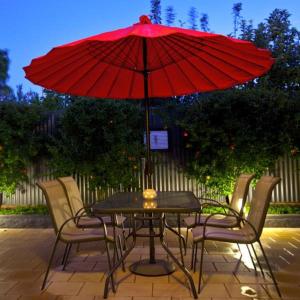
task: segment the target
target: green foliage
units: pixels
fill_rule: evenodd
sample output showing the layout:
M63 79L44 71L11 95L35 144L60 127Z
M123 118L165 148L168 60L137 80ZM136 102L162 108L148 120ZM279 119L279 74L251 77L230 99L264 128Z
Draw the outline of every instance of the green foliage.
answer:
M17 206L12 208L6 207L8 208L1 208L0 211L0 215L16 215L14 214L20 215L29 214L48 215L49 213L46 205L38 205L36 206Z
M138 105L134 102L103 100L80 99L66 109L62 118L59 134L53 141L53 143L50 147L50 152L52 157L51 164L54 170L56 176L69 175L75 172L90 177L90 188L100 187L104 188L109 187L119 188L121 184L125 188L138 187L136 172L138 171L140 158L142 151L142 139L144 114Z
M10 194L14 192L21 181L27 180L27 168L30 164L39 154L39 147L37 127L36 127L41 118L41 110L34 106L29 105L25 103L7 102L0 102L0 193L5 193Z
M196 101L187 104L188 109L185 110L181 125L187 132L186 146L192 157L187 166L187 172L192 176L218 194L231 194L236 177L242 173L254 173L259 177L272 166L278 157L296 145L291 145L291 137L288 128L295 125L294 106L287 99L286 95L277 91L258 89L251 89L239 90L235 89L224 92L217 92L201 97Z
M170 5L169 7L168 5L165 12L166 16L166 23L168 26L172 26L174 23L176 15L174 9L174 7Z
M197 9L195 7L191 7L188 14L189 16L189 20L188 20L190 25L189 28L194 30L198 29L197 23L198 15Z
M161 14L161 1L159 0L151 0L151 12L150 17L151 19L154 24L160 24L162 23Z
M4 50L0 49L0 100L2 100L6 99L11 95L12 91L10 87L6 84L6 82L8 78L8 73L9 61L8 54L7 50Z
M272 203L269 207L268 212L268 214L300 214L300 206L298 205L272 205ZM207 206L203 209L203 213L207 214L220 213L224 213L224 209L220 207L212 206ZM249 211L250 206L248 205L246 205L245 210L246 213L250 212Z

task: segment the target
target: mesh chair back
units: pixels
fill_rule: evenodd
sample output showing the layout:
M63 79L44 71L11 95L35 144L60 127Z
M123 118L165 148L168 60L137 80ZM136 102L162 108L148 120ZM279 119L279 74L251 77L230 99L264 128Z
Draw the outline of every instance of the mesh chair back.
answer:
M247 197L251 180L254 178L254 174L241 174L237 180L232 197L232 199L230 203L230 207L232 208L240 214L242 215L243 213L243 209L246 202Z
M261 234L264 226L266 216L271 199L272 193L274 188L280 181L280 177L266 176L262 176L260 180L257 182L256 187L251 201L250 210L247 219L254 227L258 234L259 238Z
M62 177L58 178L58 180L62 185L64 189L68 199L73 215L77 215L75 214L84 207L83 201L82 200L81 195L76 182L73 177L68 176L70 177Z
M50 214L54 227L56 234L59 230L59 229L65 221L72 217L72 213L70 208L69 203L63 188L60 183L56 180L50 180L52 181L40 182L36 183L41 189L46 199L46 201ZM65 227L75 227L75 222L68 222Z

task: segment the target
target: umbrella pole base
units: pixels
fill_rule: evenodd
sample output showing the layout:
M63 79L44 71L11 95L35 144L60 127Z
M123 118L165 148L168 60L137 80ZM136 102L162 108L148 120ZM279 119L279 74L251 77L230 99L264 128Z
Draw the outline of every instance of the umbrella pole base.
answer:
M156 260L156 263L150 263L148 259L146 259L133 263L130 267L130 271L135 274L137 275L148 276L163 276L168 275L174 272L176 268L175 267L172 263L165 260Z

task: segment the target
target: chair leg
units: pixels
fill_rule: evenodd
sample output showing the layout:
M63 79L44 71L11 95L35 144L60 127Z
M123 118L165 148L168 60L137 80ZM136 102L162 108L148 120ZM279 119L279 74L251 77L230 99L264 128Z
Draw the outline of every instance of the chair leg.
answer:
M67 252L68 251L69 243L66 243L66 244L63 257L61 263L62 266L64 263Z
M189 229L187 226L186 233L185 240L186 248L188 244L188 241Z
M246 244L246 245L250 258L252 262L252 264L256 273L257 273L257 269L254 261L252 255L248 244Z
M198 247L198 243L195 243L195 247L194 258L193 262L194 266L193 264L193 268L194 274L196 272L196 268L197 258Z
M206 240L202 240L201 245L201 252L200 267L199 274L198 289L198 295L200 292L201 283L202 277L203 266L203 262L204 246L204 241Z
M265 260L270 273L271 277L276 289L278 294L280 298L282 298L278 285L271 268L268 260L262 245L259 239L258 242L260 246L261 250Z
M70 252L73 244L71 243L70 243L67 251L63 266L62 270L64 271L66 267Z
M55 243L53 247L51 255L49 261L47 269L45 275L43 283L41 289L42 291L45 287L46 283L50 268L53 260L57 245L59 241L59 235L57 235Z
M194 256L195 248L195 244L193 241L192 247L191 262L191 264L190 269L193 270L194 262Z
M122 244L120 235L118 235L118 246L120 253L120 260L122 257ZM122 268L123 272L127 271L125 269L125 265L123 259L122 262Z
M260 269L261 273L264 279L265 277L265 275L259 259L254 247L252 243L251 246L254 253L255 257Z
M109 272L110 274L112 267L111 260L110 256L109 249L108 241L105 241L107 256L108 260ZM114 282L113 275L109 276L111 277L111 283L113 292L115 293L116 291Z

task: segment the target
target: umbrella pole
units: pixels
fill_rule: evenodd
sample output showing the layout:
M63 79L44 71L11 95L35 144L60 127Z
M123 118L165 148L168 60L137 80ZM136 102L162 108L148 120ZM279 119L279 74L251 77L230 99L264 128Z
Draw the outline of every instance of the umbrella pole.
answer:
M143 71L144 79L144 101L145 105L146 121L146 151L146 159L145 172L147 183L147 188L152 188L152 166L151 161L150 140L150 101L148 91L148 80L147 59L147 42L145 38L143 40L143 53L144 73Z

